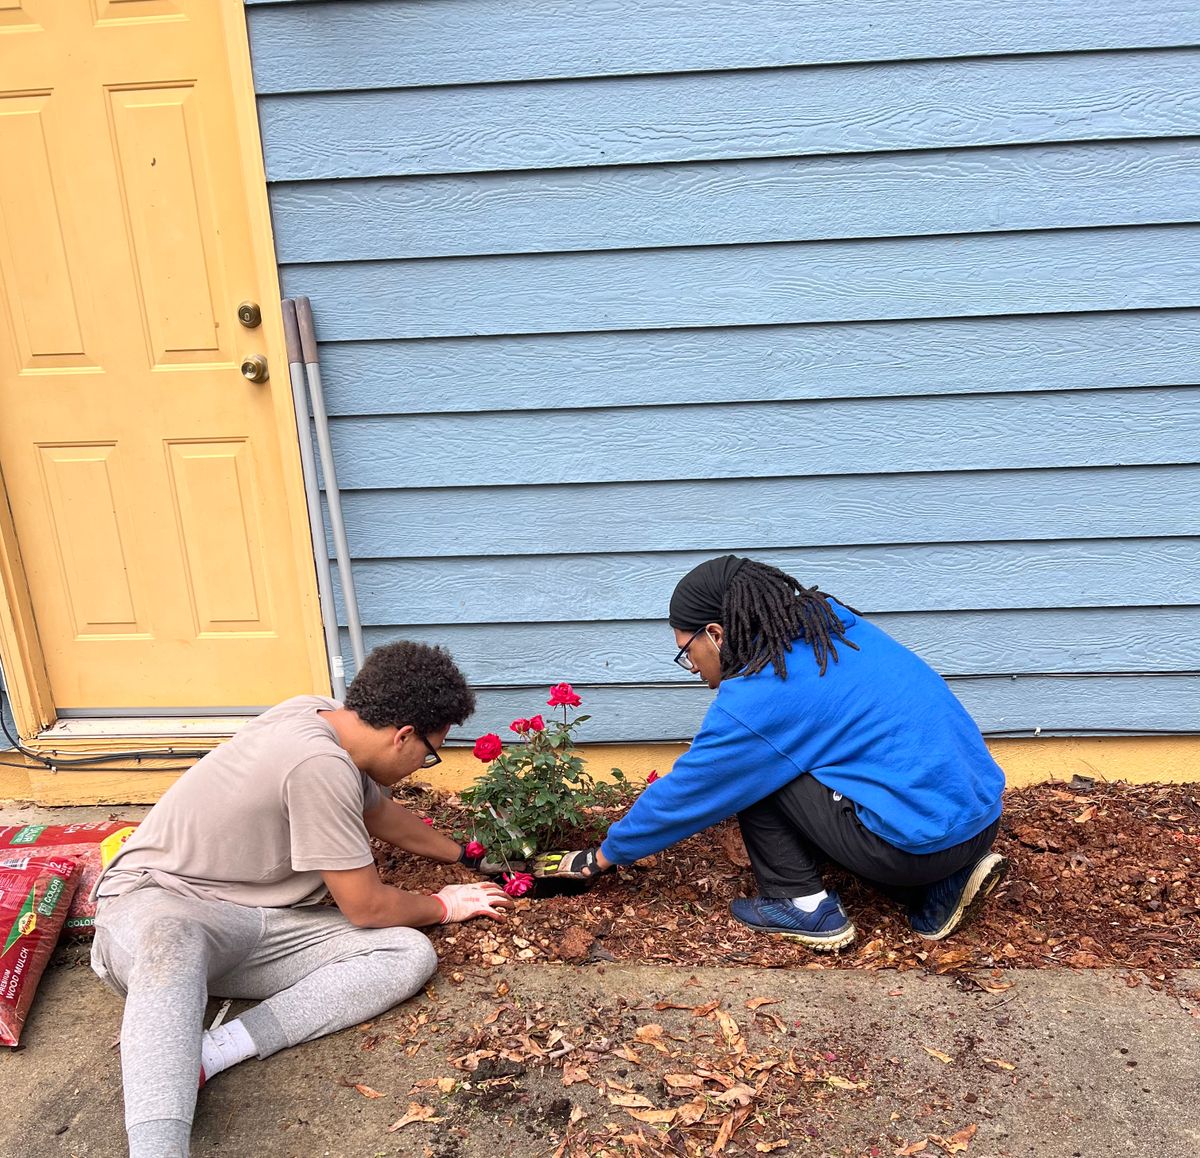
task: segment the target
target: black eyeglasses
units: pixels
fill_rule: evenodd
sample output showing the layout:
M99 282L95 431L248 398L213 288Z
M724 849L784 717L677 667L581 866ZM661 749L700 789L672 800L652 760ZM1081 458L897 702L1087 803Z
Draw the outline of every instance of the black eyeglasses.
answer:
M694 673L698 670L691 659L688 653L691 646L699 636L705 632L707 626L703 626L694 632L674 658L674 663L681 667L686 671Z
M442 759L438 753L433 747L425 736L419 732L414 727L414 733L420 739L427 749L428 753L423 760L421 766L423 768L431 768L441 763Z

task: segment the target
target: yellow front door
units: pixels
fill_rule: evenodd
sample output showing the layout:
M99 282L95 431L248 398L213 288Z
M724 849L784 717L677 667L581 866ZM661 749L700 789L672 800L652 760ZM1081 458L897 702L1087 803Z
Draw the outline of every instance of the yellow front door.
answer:
M0 467L54 708L136 713L140 709L261 706L324 685L320 633L269 235L240 0L0 0ZM256 385L239 372L244 356L266 356L271 380ZM254 329L239 324L237 306L245 300L261 303L265 323Z

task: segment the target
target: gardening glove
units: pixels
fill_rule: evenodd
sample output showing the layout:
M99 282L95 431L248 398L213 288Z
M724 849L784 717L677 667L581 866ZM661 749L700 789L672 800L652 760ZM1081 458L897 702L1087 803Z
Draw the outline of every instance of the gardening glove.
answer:
M601 868L597 860L598 849L559 851L543 854L535 858L532 863L532 874L535 878L568 880L592 880L606 870Z
M433 896L442 902L446 912L440 924L465 921L477 916L486 916L496 920L503 919L503 911L514 908L514 901L497 886L489 882L447 885Z
M497 862L489 859L485 852L470 856L468 851L475 842L464 846L459 859L459 863L472 870L486 876L498 876L505 872L526 872L526 862L522 860L510 860L506 862Z

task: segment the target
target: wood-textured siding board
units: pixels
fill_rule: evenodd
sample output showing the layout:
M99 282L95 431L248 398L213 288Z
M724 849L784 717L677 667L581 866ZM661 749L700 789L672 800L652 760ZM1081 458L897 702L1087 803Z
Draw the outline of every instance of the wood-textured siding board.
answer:
M1187 675L1076 676L1072 677L1005 676L947 681L985 733L1044 731L1076 732L1121 730L1174 731L1187 726L1182 721L1194 721L1200 708L1200 677ZM579 739L594 742L688 740L694 735L713 694L698 686L623 688L612 687L582 688L585 709L592 714ZM451 730L452 741L469 741L487 731L503 732L513 718L527 715L545 701L545 686L509 690L481 690L477 710L465 728Z
M732 538L745 550L834 545L1121 537L1129 535L1172 536L1200 535L1200 465L1114 468L708 480L615 484L344 491L342 502L352 553L361 558L420 558L480 553L530 555L640 551L651 542L656 550L724 550Z
M296 182L274 186L271 197L281 262L317 262L790 241L1148 224L1200 219L1200 139L1181 139L818 157L340 181Z
M966 146L1195 135L1200 117L1200 50L1094 53L644 76L259 97L268 178L284 180L525 169L922 149Z
M940 544L916 546L842 546L756 551L754 555L869 612L900 612L1194 604L1196 597L1195 575L1200 572L1200 538L1067 540L1053 542ZM355 563L356 586L364 623L426 624L551 623L661 618L677 579L714 552L607 553L602 555L494 556L484 554L456 559L360 560ZM731 534L726 550L745 553Z
M1155 671L1196 671L1200 665L1194 642L1200 632L1200 607L1019 610L872 615L869 620L915 651L944 676L995 674ZM593 685L639 683L690 682L671 662L673 634L664 619L584 623L409 626L405 624L371 626L365 631L368 648L404 637L447 647L472 684L479 686L549 685L563 679ZM815 662L800 649L788 664Z
M1086 4L1053 0L923 0L873 0L868 9L839 0L803 4L790 0L620 0L599 5L569 0L422 0L263 7L248 0L257 85L262 92L381 88L579 76L774 67L839 62L1190 45L1200 41L1200 17L1192 0L1123 0L1119 3Z
M323 343L321 352L330 414L347 415L400 414L581 408L750 400L794 400L824 398L1186 385L1200 381L1200 309L1103 313L608 332ZM324 314L317 323L326 337L331 321Z
M990 315L1195 306L1200 300L1200 229L1181 225L817 242L291 266L283 269L285 293L308 293L319 313L321 337L337 340L620 329L691 327Z
M1018 394L632 408L598 415L580 410L332 420L339 483L348 488L472 486L809 475L835 475L1189 462L1195 460L1195 434L1200 428L1200 389L1179 388Z

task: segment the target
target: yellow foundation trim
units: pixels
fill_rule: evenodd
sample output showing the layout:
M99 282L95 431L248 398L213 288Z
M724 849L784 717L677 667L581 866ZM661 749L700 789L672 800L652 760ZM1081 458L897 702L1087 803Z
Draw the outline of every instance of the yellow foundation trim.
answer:
M1200 782L1200 736L1165 736L1012 739L992 740L988 746L1005 771L1010 788L1052 780L1068 781L1076 775L1107 781L1124 780L1132 782ZM174 771L157 771L151 766L106 772L75 769L53 772L28 761L23 769L0 765L0 799L31 800L42 806L155 803L180 774ZM610 768L619 767L634 784L643 782L651 769L665 774L686 746L681 744L601 745L580 746L590 772L598 779L607 779ZM420 781L442 791L457 791L469 785L485 767L466 749L444 749L442 764L418 774ZM0 753L5 761L23 762L16 752Z

